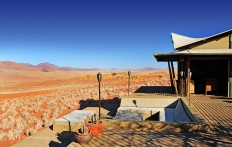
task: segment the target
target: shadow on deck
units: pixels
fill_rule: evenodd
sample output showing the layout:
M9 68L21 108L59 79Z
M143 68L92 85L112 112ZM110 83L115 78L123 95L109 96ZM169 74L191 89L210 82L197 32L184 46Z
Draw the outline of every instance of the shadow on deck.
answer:
M50 141L49 146L49 147L53 147L57 146L58 147L63 146L67 146L74 142L75 142L75 132L67 132L65 131L63 132L55 134L57 135L57 139L60 141L55 142L57 141Z
M101 118L111 118L115 116L120 105L121 99L120 99L116 97L114 99L102 100L100 102L101 108L100 112L101 110ZM87 100L82 100L80 103L80 110L93 110L97 113L95 114L99 114L99 100L89 99Z
M75 133L69 132L63 132L59 134L56 134L48 128L37 133L38 137L36 138L26 139L19 143L12 146L18 147L25 146L25 147L30 146L42 146L47 147L45 146L54 147L79 147L83 146L88 147L96 146L94 147L107 146L107 147L114 146L135 146L139 147L146 146L232 146L232 141L231 137L224 135L200 133L188 133L184 132L180 133L170 132L158 132L150 131L148 132L144 131L122 130L109 130L105 129L102 135L97 137L93 137L89 144L85 144L79 145L75 140ZM39 138L39 136L50 136L47 138L41 139L42 137Z
M170 86L142 86L136 90L132 95L134 94L135 95L140 94L151 95L166 96L176 96L175 93L174 89Z

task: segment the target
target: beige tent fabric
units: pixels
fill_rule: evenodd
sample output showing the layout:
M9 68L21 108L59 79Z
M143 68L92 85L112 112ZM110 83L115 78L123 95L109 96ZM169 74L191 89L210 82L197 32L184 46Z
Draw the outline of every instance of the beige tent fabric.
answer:
M173 43L174 47L174 49L176 49L183 46L193 43L206 39L204 38L192 38L185 36L173 33L171 33Z
M222 34L230 32L232 33L232 29L225 31L211 36L202 38L193 38L181 35L175 33L171 33L172 40L174 48L175 51L176 49L190 44L203 40L211 38Z

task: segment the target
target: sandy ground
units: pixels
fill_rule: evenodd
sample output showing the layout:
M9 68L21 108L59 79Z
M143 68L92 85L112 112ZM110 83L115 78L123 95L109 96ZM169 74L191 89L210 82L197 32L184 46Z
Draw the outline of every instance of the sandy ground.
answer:
M10 70L6 69L0 71L0 121L1 119L0 128L0 146L9 146L15 144L19 135L21 140L44 128L48 127L53 124L56 119L80 107L79 103L81 100L94 99L98 99L98 83L96 75L99 71L56 71L43 72L39 70ZM127 71L121 71L117 70L113 71L108 71L100 71L102 73L101 90L101 99L112 99L116 97L118 98L128 94L128 78ZM163 86L170 85L168 71L131 71L130 82L130 94L140 87L145 85L148 86Z

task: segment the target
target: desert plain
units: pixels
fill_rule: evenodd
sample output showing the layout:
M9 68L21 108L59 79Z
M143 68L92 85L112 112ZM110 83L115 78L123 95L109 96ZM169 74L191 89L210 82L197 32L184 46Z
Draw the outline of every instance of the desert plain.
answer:
M90 99L98 100L98 84L97 75L99 71L102 74L101 87L101 99L104 100L118 98L128 95L128 70L100 70L96 69L88 70L73 70L50 68L49 66L43 67L27 66L27 65L9 61L2 61L0 64L0 139L0 145L5 147L10 146L32 135L37 132L54 124L55 120L75 110L80 108L80 101L83 100L92 100ZM134 92L141 86L166 86L170 85L169 75L168 70L159 70L144 69L140 70L131 70L129 95Z

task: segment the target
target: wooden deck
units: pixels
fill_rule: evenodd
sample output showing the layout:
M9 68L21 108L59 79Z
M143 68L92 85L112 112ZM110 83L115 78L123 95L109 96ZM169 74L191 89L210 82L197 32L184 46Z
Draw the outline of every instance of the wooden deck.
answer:
M103 147L101 146L110 147L123 147L128 146L145 147L150 146L148 147L157 146L232 146L232 137L227 135L220 134L188 133L178 133L156 132L150 132L118 130L104 130L104 132L101 136L97 137L93 137L93 138L89 144L85 144L81 145L75 142L75 133L64 132L57 134L48 128L45 129L26 139L12 146L13 147L78 147L82 146L87 147Z
M72 144L71 144L74 140L74 133L72 133L66 132L68 133L62 132L64 133L58 134L58 133L53 131L49 128L46 128L39 132L38 132L32 136L29 137L12 146L13 147L46 147L65 146L63 147L68 146L72 147ZM81 146L76 143L75 147L76 146Z
M217 133L221 133L225 134L232 135L232 98L230 98L222 96L204 96L194 95L190 97L191 104L193 104L198 111L202 114L206 121L210 124L212 131L216 132Z
M195 107L199 113L201 113L206 120L210 125L213 132L209 134L201 133L181 133L159 132L128 131L126 130L104 130L103 134L98 137L94 137L92 141L89 144L81 145L75 142L75 133L67 132L63 132L59 134L57 132L53 132L49 127L17 143L12 147L59 147L63 146L74 147L82 146L93 147L100 147L104 146L109 147L115 146L113 147L136 146L140 147L147 146L191 146L232 146L232 99L224 97L209 96L191 95L191 106Z

